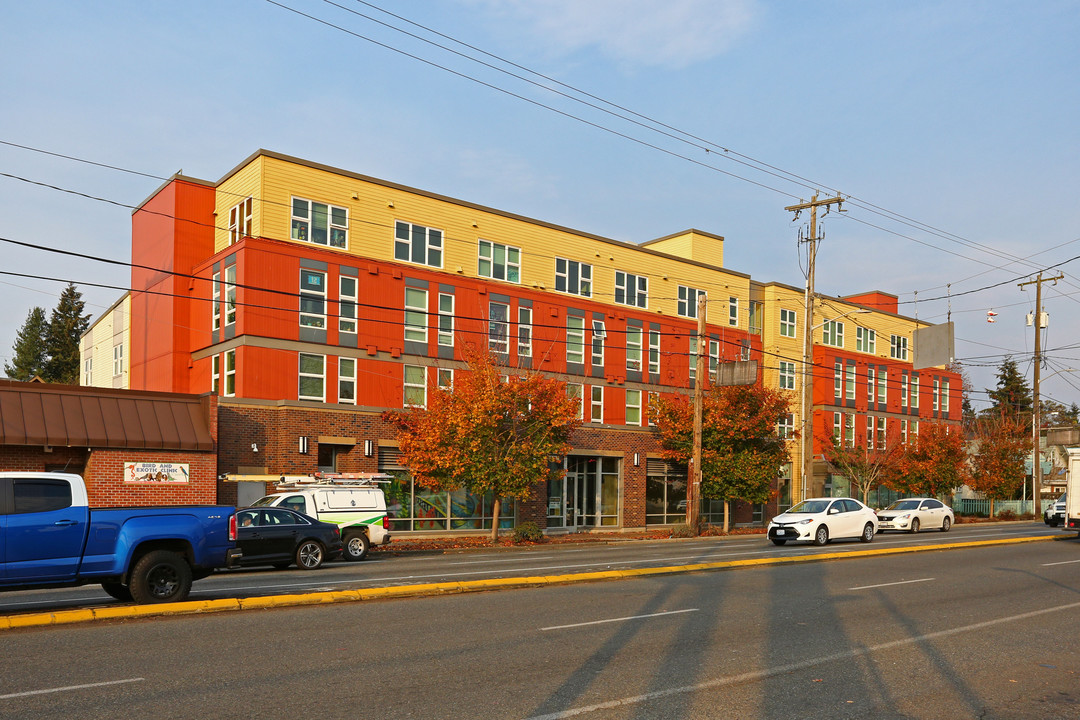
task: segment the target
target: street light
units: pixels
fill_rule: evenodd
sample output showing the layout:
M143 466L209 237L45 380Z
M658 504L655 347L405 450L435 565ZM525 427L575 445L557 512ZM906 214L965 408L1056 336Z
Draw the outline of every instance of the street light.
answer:
M811 326L807 321L808 330L804 333L803 348L803 386L801 394L801 426L802 430L801 445L801 493L800 500L806 500L808 476L811 472L812 440L810 429L813 425L809 421L807 409L812 406L812 383L810 379L812 375L812 344L813 332L831 322L837 321L853 314L866 314L873 311L862 308L848 311L836 317Z

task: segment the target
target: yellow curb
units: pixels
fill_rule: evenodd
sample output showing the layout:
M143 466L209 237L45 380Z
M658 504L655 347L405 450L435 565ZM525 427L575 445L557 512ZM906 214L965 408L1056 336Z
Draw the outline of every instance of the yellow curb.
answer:
M596 581L639 578L659 575L757 567L795 563L804 563L925 552L1070 539L1059 535L950 543L942 545L878 548L804 556L759 558L675 566L602 571L561 575L487 579L298 594L224 599L150 605L133 605L4 616L0 616L0 630L129 618L287 607L484 591L499 588L517 588Z

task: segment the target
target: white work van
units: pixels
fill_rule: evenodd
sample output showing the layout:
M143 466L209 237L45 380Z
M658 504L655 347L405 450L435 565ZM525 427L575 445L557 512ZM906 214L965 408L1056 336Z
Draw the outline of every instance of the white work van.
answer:
M1064 528L1071 530L1076 530L1080 535L1080 447L1066 447L1068 458L1067 483L1065 497Z
M379 484L389 482L392 478L387 474L358 473L354 474L317 474L311 477L282 477L277 492L263 497L252 505L285 507L325 522L337 524L341 529L341 535L344 546L344 558L353 561L363 560L367 556L370 546L388 544L391 539L385 496Z

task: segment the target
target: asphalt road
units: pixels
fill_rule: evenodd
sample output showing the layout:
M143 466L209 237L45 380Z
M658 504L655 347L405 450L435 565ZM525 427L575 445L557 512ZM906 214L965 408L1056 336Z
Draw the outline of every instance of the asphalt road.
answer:
M870 548L953 543L993 538L1069 535L1037 523L977 524L954 526L950 532L925 531L916 535L889 532L877 535L869 545L847 540L835 541L822 548L807 544L774 546L762 535L737 536L679 541L630 541L611 544L570 544L524 547L515 549L392 556L384 553L373 553L361 563L333 562L315 571L256 569L244 569L220 572L193 585L191 600L262 596L323 590L336 590L495 578L564 574L602 570L679 565L751 558L789 557L860 550ZM95 585L72 588L0 593L0 614L5 615L120 604Z
M272 717L305 718L659 718L1079 718L1080 710L1080 541L1060 541L654 577L646 579L392 601L39 628L4 632L0 678L0 718Z
M648 579L389 601L4 631L0 679L0 718L139 718L152 715L176 718L545 718L659 719L670 718L1080 718L1080 541L1070 540L743 569L736 571L654 576ZM489 556L471 554L442 557L452 559Z

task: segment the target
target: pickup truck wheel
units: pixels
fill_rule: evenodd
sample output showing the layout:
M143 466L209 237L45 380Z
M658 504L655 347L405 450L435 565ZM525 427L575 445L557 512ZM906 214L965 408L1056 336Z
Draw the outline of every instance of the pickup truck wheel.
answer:
M314 540L305 540L298 547L295 554L295 558L297 567L304 570L311 570L319 568L322 565L325 554L322 544Z
M150 603L177 602L185 600L189 594L192 582L192 570L184 559L175 552L164 550L157 550L148 553L137 561L132 572L129 587L132 599L137 603L143 604Z
M344 543L344 556L347 561L360 561L365 559L368 553L370 544L367 535L362 532L358 532L346 536Z
M132 602L132 597L130 589L122 584L117 582L103 582L102 587L105 592L112 597L123 602Z

